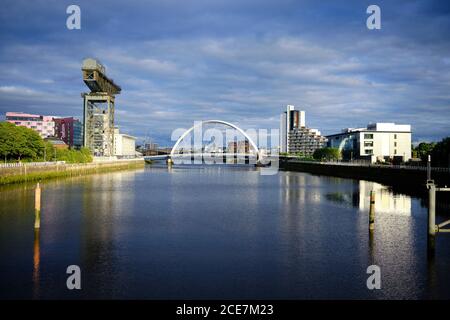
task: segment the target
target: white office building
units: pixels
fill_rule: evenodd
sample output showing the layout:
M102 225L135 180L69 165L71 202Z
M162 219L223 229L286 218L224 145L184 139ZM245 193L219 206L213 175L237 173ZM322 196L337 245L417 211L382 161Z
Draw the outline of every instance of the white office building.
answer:
M135 146L136 144L136 138L130 135L120 133L118 128L114 128L114 155L119 156L135 156L136 154Z
M400 125L393 123L373 123L364 128L351 128L343 129L341 133L328 136L328 147L338 148L342 151L344 159L366 159L372 162L390 160L398 160L406 162L411 158L411 125Z

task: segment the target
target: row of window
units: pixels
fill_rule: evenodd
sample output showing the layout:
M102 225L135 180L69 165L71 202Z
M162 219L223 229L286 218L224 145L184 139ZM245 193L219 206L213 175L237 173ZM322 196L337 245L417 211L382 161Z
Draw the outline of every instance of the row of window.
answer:
M373 134L364 134L364 139L373 139ZM397 139L397 134L394 134L394 139Z

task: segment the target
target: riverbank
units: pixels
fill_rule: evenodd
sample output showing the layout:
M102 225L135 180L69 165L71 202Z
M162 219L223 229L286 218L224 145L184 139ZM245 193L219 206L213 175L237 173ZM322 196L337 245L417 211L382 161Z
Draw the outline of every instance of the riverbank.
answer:
M107 172L131 169L143 168L145 164L144 159L128 159L122 160L103 161L88 163L73 164L59 163L46 163L45 165L27 164L25 163L20 165L8 167L0 167L0 185L10 184L50 179L60 177L66 177L79 176Z
M395 190L402 191L406 191L410 194L420 195L426 192L426 187L427 173L426 168L418 168L401 166L363 165L356 165L341 163L328 163L301 161L293 159L280 158L280 168L284 170L305 172L319 175L334 176L344 178L373 181L391 186ZM450 170L443 168L433 168L432 173L432 178L438 186L450 186Z

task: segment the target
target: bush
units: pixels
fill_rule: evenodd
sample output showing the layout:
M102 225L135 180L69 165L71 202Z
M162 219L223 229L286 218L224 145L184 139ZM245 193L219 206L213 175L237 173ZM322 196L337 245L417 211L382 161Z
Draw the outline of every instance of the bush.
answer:
M313 158L317 160L326 161L340 160L341 158L341 152L336 148L325 147L325 148L316 149L313 155Z
M85 148L81 148L80 150L68 149L58 149L56 152L58 161L65 161L68 163L85 163L92 162L92 156L90 153L89 149Z

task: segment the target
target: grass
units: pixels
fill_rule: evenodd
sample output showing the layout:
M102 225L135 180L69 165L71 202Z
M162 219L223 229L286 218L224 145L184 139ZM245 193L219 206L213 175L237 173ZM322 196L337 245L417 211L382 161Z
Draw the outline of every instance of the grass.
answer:
M72 170L60 170L58 171L52 168L47 171L35 172L31 172L26 174L22 174L4 175L0 176L0 185L28 182L44 180L65 177L79 176L92 174L99 173L103 173L124 170L128 169L143 168L145 164L143 160L142 162L132 162L108 164L103 164L98 167L91 167L83 168Z

